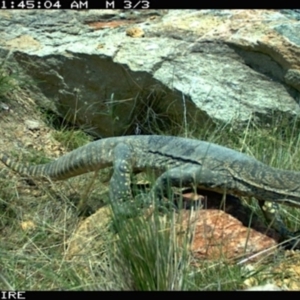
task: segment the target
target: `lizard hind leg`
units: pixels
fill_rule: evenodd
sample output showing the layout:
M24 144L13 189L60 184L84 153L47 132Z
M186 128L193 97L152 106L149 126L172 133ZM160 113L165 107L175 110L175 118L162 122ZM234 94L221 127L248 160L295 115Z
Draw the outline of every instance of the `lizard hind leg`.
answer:
M133 201L133 198L131 188L132 161L132 149L128 145L124 143L119 143L113 150L114 163L113 166L113 173L109 185L109 193L111 205L113 210L116 214L120 215L120 214L126 218L135 216L138 212L138 208Z

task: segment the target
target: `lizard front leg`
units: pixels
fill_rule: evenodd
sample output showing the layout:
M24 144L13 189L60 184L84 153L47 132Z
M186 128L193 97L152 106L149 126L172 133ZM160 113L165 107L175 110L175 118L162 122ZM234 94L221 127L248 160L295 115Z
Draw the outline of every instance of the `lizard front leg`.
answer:
M186 164L186 165L179 167L174 168L167 171L162 174L156 181L148 196L148 201L152 201L157 198L160 199L165 195L170 187L200 187L204 189L214 190L220 192L226 192L226 190L231 184L231 177L227 174L209 170L201 166L197 166L190 164Z

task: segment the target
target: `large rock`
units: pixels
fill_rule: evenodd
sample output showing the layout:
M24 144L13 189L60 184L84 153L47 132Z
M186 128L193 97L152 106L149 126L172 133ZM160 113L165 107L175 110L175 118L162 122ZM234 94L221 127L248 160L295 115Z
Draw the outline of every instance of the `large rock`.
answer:
M38 104L56 112L61 116L84 127L88 131L99 136L130 134L137 132L148 133L166 129L171 123L183 127L195 121L201 126L204 122L246 122L251 119L267 122L274 113L290 118L299 115L300 85L300 27L298 10L161 10L139 11L103 10L73 11L69 10L51 11L9 11L0 11L0 25L3 33L0 39L0 58L9 57L6 64L18 74L25 73L25 81L32 84L32 95Z

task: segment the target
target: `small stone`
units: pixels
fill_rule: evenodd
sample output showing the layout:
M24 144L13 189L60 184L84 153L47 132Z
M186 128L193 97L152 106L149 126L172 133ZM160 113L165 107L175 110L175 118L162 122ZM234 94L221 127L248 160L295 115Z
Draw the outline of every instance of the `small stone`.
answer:
M41 126L40 122L35 120L25 120L25 124L28 129L31 130L39 130Z

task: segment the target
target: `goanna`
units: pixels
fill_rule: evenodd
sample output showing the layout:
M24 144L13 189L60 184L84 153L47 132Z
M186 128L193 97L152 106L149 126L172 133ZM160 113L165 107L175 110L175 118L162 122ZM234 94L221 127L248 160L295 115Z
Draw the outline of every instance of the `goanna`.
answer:
M42 165L30 165L20 164L11 160L4 154L0 154L0 160L7 166L18 173L34 177L45 177L54 180L62 180L85 173L113 166L113 174L110 180L110 199L115 203L132 198L132 194L130 182L131 174L151 169L161 172L150 192L150 197L158 197L165 193L170 186L179 187L197 187L222 193L226 193L240 196L255 197L259 202L267 219L272 221L275 228L284 236L289 236L290 232L284 227L277 213L277 204L283 204L291 206L300 207L300 172L277 169L269 166L255 159L237 151L208 142L171 136L147 135L128 136L105 138L85 145L49 163Z

